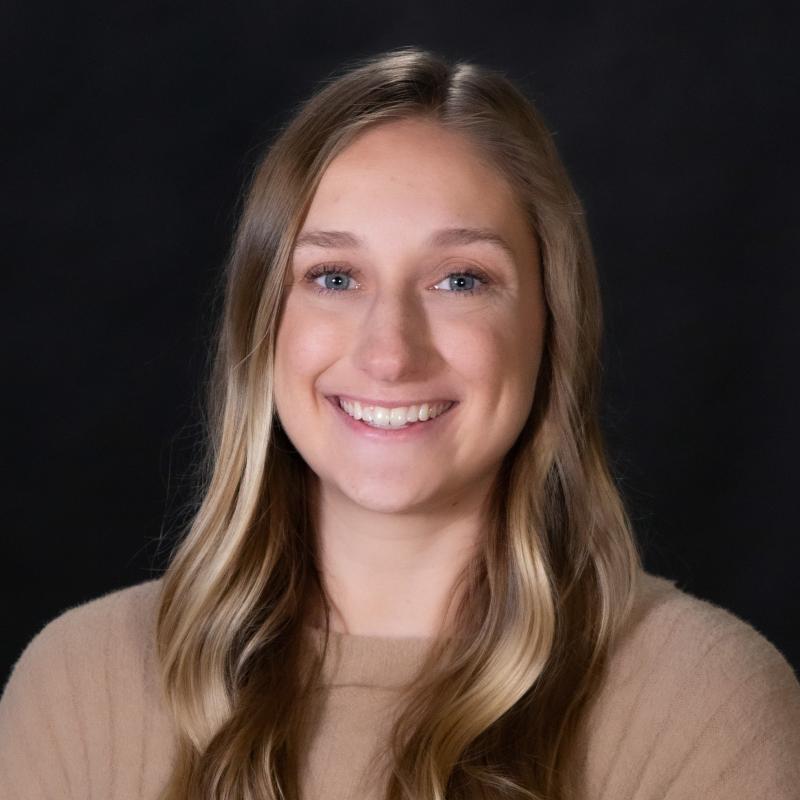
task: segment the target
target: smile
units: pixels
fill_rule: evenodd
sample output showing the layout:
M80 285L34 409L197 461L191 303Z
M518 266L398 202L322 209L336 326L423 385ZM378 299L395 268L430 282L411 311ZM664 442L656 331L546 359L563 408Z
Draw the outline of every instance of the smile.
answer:
M388 429L402 428L414 423L423 422L434 419L454 405L453 401L414 404L406 406L387 407L378 405L369 405L339 397L338 401L341 408L355 420L360 420L373 427Z
M375 405L336 396L325 397L346 429L363 441L384 442L410 442L428 438L436 433L451 417L455 408L459 405L459 401L441 401L392 407ZM362 415L360 419L355 418L357 401ZM401 411L405 411L405 421L401 416ZM372 422L365 415L372 415Z

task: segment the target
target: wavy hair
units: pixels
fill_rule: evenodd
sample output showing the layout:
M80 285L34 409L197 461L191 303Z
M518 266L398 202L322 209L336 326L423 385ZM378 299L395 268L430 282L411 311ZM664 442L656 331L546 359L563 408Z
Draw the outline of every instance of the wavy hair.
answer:
M624 505L610 473L598 420L601 324L600 294L584 213L548 131L529 99L503 73L415 48L402 48L358 61L323 83L278 132L249 181L224 276L224 292L208 377L207 434L196 505L162 579L157 622L157 646L165 695L178 730L177 760L161 799L295 800L302 793L299 767L315 718L309 689L319 677L324 654L310 659L300 644L310 597L321 601L328 633L330 609L316 561L306 466L278 423L273 398L274 349L291 249L322 174L332 159L369 126L412 117L430 119L468 138L512 186L540 247L546 314L544 349L530 414L503 463L491 495L485 540L461 577L465 586L451 637L437 639L418 681L410 686L386 747L386 800L451 800L473 798L556 800L569 797L574 754L589 703L598 688L610 648L631 610L642 559Z

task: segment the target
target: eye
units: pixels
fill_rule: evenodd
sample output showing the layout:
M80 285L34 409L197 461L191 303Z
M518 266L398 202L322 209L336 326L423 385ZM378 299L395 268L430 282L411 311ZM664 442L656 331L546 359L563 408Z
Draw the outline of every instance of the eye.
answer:
M480 270L470 268L462 271L454 272L449 273L441 283L445 283L449 287L443 291L458 295L472 295L483 291L490 282L487 276ZM439 287L437 283L437 290L442 291Z
M305 276L305 280L314 284L317 292L321 294L340 293L345 293L349 286L349 282L353 280L353 270L348 267L326 264L312 268ZM462 296L475 294L483 291L492 282L483 271L475 268L468 268L463 270L450 272L447 276L434 287L438 291ZM322 282L316 282L322 277Z
M324 294L343 291L348 281L352 280L352 270L348 268L332 265L321 265L321 266L313 268L306 274L305 279L310 282L315 283L318 278L322 277L324 285L316 284L316 288L319 293Z

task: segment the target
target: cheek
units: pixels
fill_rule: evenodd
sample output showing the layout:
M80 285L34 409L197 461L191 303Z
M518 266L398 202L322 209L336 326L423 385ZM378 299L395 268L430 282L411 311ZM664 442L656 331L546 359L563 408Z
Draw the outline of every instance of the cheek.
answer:
M296 395L313 389L313 384L307 384L308 379L312 380L336 358L336 347L340 337L336 335L336 327L333 321L320 314L311 313L298 304L287 303L277 335L276 346L276 394Z
M541 334L530 325L514 324L511 318L507 317L490 321L478 321L443 332L440 340L442 350L448 363L474 389L479 389L478 394L488 397L510 399L514 392L525 392L534 385L541 354Z

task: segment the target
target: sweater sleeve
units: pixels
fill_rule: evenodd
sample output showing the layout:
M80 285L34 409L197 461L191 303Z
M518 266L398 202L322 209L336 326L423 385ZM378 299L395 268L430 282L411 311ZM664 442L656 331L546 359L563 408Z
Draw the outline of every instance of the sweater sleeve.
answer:
M791 666L777 649L759 633L740 622L731 625L729 643L736 643L737 660L709 661L713 668L700 677L699 684L711 702L706 706L698 695L696 707L687 711L690 718L676 729L676 734L687 738L672 751L682 753L664 797L668 800L729 800L733 798L768 798L772 800L800 800L800 684Z
M63 640L63 620L57 617L31 640L17 661L5 686L0 702L0 796L6 800L37 800L47 798L83 798L89 796L87 761L84 738L80 727L72 676Z

